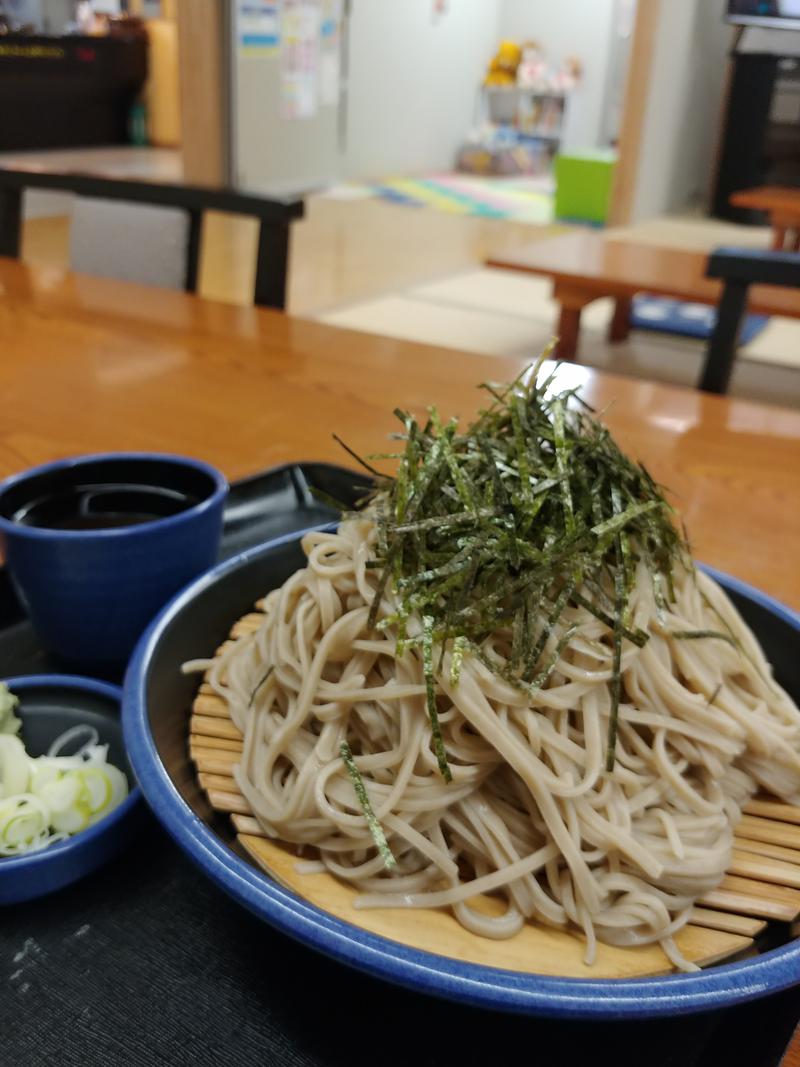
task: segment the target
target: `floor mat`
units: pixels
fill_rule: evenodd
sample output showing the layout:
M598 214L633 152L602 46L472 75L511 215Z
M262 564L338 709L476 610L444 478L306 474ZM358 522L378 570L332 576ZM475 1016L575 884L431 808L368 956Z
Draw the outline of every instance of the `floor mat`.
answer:
M631 317L631 328L678 335L703 340L709 339L715 327L717 319L717 309L712 306L645 294L634 296ZM739 341L740 345L746 345L765 329L769 321L768 316L751 314L746 316L742 325Z
M367 195L377 196L394 203L418 207L428 207L448 213L508 220L537 225L550 224L553 220L553 181L551 177L489 178L447 173L415 178L390 177L377 182L361 185L353 183L330 190L328 194L334 197L352 199Z

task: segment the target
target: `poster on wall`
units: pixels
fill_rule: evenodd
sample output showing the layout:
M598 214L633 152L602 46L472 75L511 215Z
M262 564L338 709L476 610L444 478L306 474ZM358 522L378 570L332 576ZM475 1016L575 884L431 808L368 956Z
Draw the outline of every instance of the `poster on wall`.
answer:
M319 65L321 6L320 0L283 0L281 11L281 113L283 118L296 120L311 118L317 113L319 98Z
M323 106L336 106L339 102L341 73L340 69L341 35L343 8L342 0L322 0L320 42L320 101Z
M244 55L277 55L280 40L280 28L278 4L269 0L239 0L237 8L237 34L240 51Z
M236 9L236 31L240 52L244 55L275 55L282 38L279 32L278 6L276 0L239 0Z

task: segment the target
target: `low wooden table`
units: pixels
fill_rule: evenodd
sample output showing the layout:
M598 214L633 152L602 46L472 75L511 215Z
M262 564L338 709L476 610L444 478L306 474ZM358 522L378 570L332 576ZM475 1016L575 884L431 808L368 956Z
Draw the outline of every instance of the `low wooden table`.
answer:
M492 1059L500 1032L516 1047L552 1048L568 1026L586 1045L585 1063L599 1047L611 1049L616 1064L775 1065L777 1056L748 1055L750 1046L782 1048L798 1015L796 990L710 1015L616 1024L503 1017L407 994L325 961L262 927L211 889L149 823L143 843L73 890L20 907L0 927L0 954L9 976L0 1007L9 1041L24 1034L36 1052L14 1061L23 1064L61 1059L91 1067L115 1063L285 1062L330 1066L377 1057L389 1067L410 1062L410 1044L386 1045L386 1019L401 1018L409 1032L425 1034L445 1025L447 1041L430 1043L424 1059L433 1066ZM471 416L482 402L481 381L510 379L524 368L524 360L481 356L340 329L266 310L214 303L190 295L21 265L0 257L0 381L4 406L0 429L0 477L52 459L88 451L142 449L188 453L205 458L234 479L286 461L318 459L349 463L330 434L336 430L360 453L383 448L384 435L398 426L391 409L398 404L420 414L434 401L446 415ZM793 563L800 538L800 413L564 365L559 372L562 385L579 386L623 444L674 492L699 557L800 608L800 571ZM170 936L154 943L151 908L165 909L174 924L178 900L184 925L169 925ZM352 1027L338 1025L357 1004L364 1054L353 1052ZM308 1027L308 1004L313 1004L320 1025ZM99 969L114 945L110 972Z
M729 198L731 205L747 209L762 211L768 215L773 232L772 249L777 250L785 250L796 251L800 250L800 188L777 186L759 186L749 189L735 192Z
M716 306L722 293L721 281L704 277L708 258L705 253L647 245L618 239L608 239L597 233L582 231L535 243L504 257L487 260L489 266L546 276L553 278L553 297L561 305L556 333L559 338L558 353L561 358L574 360L578 352L581 310L595 300L609 296L617 301L608 336L612 344L628 337L632 296L645 292ZM748 310L755 313L800 318L800 291L771 286L752 286Z
M144 449L192 453L220 467L232 480L289 460L320 460L350 464L331 434L336 431L361 455L384 448L385 435L396 429L395 405L422 413L435 402L446 415L472 416L484 399L477 382L510 380L525 367L522 359L487 357L341 329L263 309L213 302L182 293L24 265L0 257L0 382L4 409L0 425L0 477L58 457L90 451ZM791 565L800 537L800 412L610 375L575 365L562 367L565 382L582 386L584 398L599 410L610 405L606 421L627 449L646 463L656 479L675 491L699 558L743 578L800 608L800 568Z

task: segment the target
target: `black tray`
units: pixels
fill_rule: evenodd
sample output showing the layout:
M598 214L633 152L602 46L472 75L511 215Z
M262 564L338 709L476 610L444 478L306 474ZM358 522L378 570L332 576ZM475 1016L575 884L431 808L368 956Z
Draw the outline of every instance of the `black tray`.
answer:
M0 1067L129 1067L222 1067L254 1064L293 1067L440 1067L490 1067L507 1062L625 1067L776 1067L798 1018L797 990L724 1011L644 1023L565 1023L486 1013L413 994L358 974L309 951L256 920L209 883L148 816L143 834L122 855L90 878L48 898L0 910ZM227 556L273 536L332 520L336 512L312 497L311 485L348 505L361 494L365 477L327 464L300 464L275 469L232 486L222 553ZM53 669L39 648L4 577L0 573L0 676Z

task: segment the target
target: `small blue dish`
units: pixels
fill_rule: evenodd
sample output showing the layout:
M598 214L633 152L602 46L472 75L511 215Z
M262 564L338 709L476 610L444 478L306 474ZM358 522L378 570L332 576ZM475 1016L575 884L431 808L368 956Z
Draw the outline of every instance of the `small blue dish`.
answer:
M0 544L14 584L43 645L65 661L81 665L84 673L105 673L102 668L124 664L147 623L171 596L217 561L228 485L216 469L196 459L156 453L107 453L57 461L16 475L0 484Z
M215 652L235 620L251 609L254 600L280 584L305 562L297 532L231 558L193 583L164 608L140 640L129 666L124 685L123 724L128 753L146 799L170 834L209 878L257 916L310 947L372 975L422 992L485 1008L568 1019L642 1019L721 1009L800 984L800 939L757 956L695 973L626 980L562 978L520 973L470 963L425 952L379 937L317 908L264 875L235 851L232 829L211 810L197 782L188 754L187 723L198 679L180 673L181 662ZM800 697L800 661L797 656L800 616L742 582L707 567L706 571L725 588L761 642L778 678L796 698Z
M140 791L125 753L120 716L121 689L117 686L87 678L65 675L32 675L5 679L7 686L20 700L17 713L22 721L22 738L31 757L42 755L59 735L74 726L87 724L96 728L101 743L109 745L109 760L126 774L131 789L124 801L104 818L73 837L27 855L0 858L0 905L18 903L47 895L88 875L121 851L137 828L144 811Z

